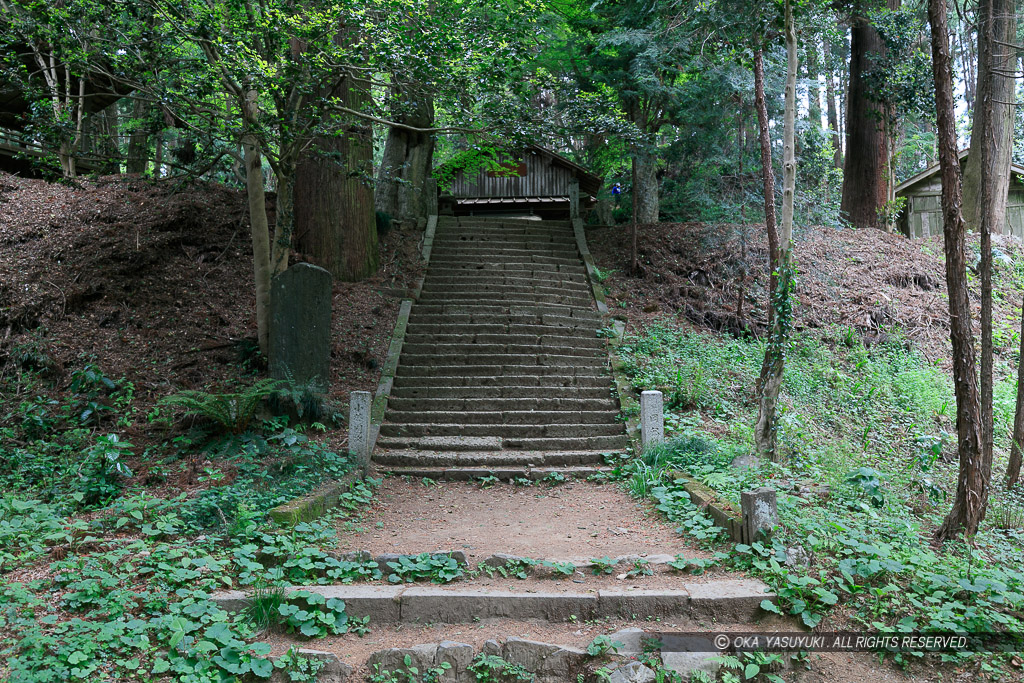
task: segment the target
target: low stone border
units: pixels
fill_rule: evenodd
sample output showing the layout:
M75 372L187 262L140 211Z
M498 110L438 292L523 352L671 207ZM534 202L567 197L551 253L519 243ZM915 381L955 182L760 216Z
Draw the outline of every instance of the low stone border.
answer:
M722 579L698 583L682 583L682 589L605 589L584 593L534 593L421 585L384 585L368 584L297 586L292 588L343 600L349 613L357 617L369 617L372 624L419 623L473 623L482 619L533 619L555 622L570 622L578 619L609 618L675 618L704 621L743 623L766 614L759 606L764 599L775 600L764 583L755 579ZM241 611L248 603L248 597L243 591L224 591L213 594L213 599L221 608L230 611Z
M717 526L724 528L732 540L738 543L751 543L753 539L748 538L748 533L745 527L742 514L733 503L722 498L712 489L683 472L675 471L666 474L677 482L682 482L684 490L690 495L691 502L703 509L711 516Z
M375 445L387 406L387 402L394 382L394 378L398 365L413 301L409 299L404 299L401 304L385 361L382 367L380 379L371 408L371 431L369 443L369 450L371 454Z
M361 470L357 467L337 480L324 485L310 493L271 509L268 515L276 522L284 526L294 526L300 523L311 521L318 518L337 506L342 495L351 488L352 484L361 479Z
M614 332L614 337L608 340L608 350L612 375L620 403L620 410L627 416L626 431L636 453L640 453L639 408L639 400L631 384L625 374L622 360L615 351L616 346L622 342L626 323L611 317L602 285L597 279L597 267L587 244L583 219L574 219L573 227L578 249L584 261L587 274L599 312Z

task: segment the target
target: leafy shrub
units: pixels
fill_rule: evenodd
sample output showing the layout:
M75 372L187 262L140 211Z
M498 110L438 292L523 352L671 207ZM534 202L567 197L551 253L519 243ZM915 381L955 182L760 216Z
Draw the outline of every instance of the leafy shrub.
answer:
M203 418L217 425L223 433L240 434L248 429L261 402L280 388L281 382L277 380L262 379L242 392L217 394L200 391L188 390L166 397L160 401L159 405L173 406L183 409L186 415Z

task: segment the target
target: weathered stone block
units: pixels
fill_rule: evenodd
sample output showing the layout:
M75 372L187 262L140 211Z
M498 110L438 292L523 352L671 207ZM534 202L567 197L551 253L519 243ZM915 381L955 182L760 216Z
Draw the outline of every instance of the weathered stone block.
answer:
M623 665L612 671L608 679L608 683L651 683L657 680L657 674L651 669L639 662L634 661Z
M778 523L776 490L768 487L761 487L752 491L745 491L741 493L741 507L743 526L744 542L751 543L766 535L770 534Z
M301 648L296 651L297 655L306 659L319 661L323 664L317 673L316 679L317 683L345 683L351 679L353 671L351 666L341 661L337 655L333 653L309 649ZM268 683L287 683L292 680L287 671L282 669L275 669Z
M435 655L438 648L437 644L414 645L409 648L391 648L373 653L367 661L367 668L372 672L407 672L409 668L416 668L421 674L434 666ZM404 662L407 656L410 661L408 665Z
M413 586L406 589L401 598L401 617L403 622L432 623L470 623L478 619L506 618L515 619L534 619L552 621L569 621L572 615L581 620L594 617L597 607L597 596L589 594L533 593L527 594L502 591L464 590L457 593L442 588Z
M641 392L641 441L644 448L664 441L664 430L663 397L662 392L649 390Z
M311 384L319 391L327 391L330 382L331 314L332 284L330 272L307 263L298 263L275 277L271 284L270 311L269 362L270 376L276 379L293 381L299 385Z
M578 649L512 637L506 640L503 650L503 657L507 662L521 666L535 675L538 682L550 681L559 683L574 680L577 672L581 671L587 660L588 654Z
M370 434L371 396L368 391L355 391L350 394L349 436L348 449L356 459L365 476L368 469L370 457L370 447L369 442Z
M723 579L702 583L683 584L690 594L690 616L695 619L707 619L719 622L745 622L753 619L764 613L759 606L763 599L775 600L775 596L767 592L768 588L763 582L755 579Z
M439 679L443 683L459 683L476 680L467 670L474 658L475 654L473 646L452 641L443 641L438 645L435 655L435 667L447 663L452 667Z

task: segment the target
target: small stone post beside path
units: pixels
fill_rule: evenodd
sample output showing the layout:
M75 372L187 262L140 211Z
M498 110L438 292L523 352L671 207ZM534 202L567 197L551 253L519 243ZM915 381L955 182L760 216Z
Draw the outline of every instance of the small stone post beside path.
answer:
M644 450L650 446L664 441L663 394L659 391L648 390L641 393L641 445Z
M348 449L356 458L357 462L362 470L363 477L367 476L370 458L370 434L371 394L367 391L353 391L350 396L349 425L349 434Z

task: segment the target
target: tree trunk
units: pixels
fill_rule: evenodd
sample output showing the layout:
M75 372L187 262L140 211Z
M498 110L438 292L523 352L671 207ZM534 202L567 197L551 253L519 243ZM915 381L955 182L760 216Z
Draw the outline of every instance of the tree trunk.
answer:
M386 141L375 187L375 208L395 220L415 222L437 212L437 206L429 207L425 184L431 173L435 139L432 134L412 131L396 127L390 127ZM418 93L411 89L396 89L394 95L397 101L393 108L395 121L419 128L430 128L434 122L434 105L431 97L424 93ZM409 98L412 102L402 102Z
M633 156L635 165L633 193L635 198L635 210L637 222L645 224L659 222L659 184L657 176L657 158L652 154L645 151L640 151Z
M1024 316L1022 316L1021 327L1021 343L1018 360L1017 391L1016 406L1012 437L1011 451L1006 474L1006 488L1013 488L1019 481L1022 464L1024 448Z
M931 32L933 74L936 94L937 129L942 192L947 287L950 313L950 332L953 355L954 386L957 405L958 449L960 464L956 497L951 510L936 533L936 540L943 541L961 534L972 535L976 533L986 510L989 491L989 471L982 459L981 436L981 421L969 297L966 279L965 227L961 210L961 176L958 158L955 125L955 109L948 41L946 0L928 0L928 14Z
M819 81L818 45L816 39L812 38L807 44L807 61L805 67L808 80L808 119L814 130L821 129L821 97Z
M981 0L979 8L977 101L974 108L970 152L963 170L963 216L968 230L979 230L983 210L990 212L993 231L1001 235L1005 229L1006 204L1011 173L1015 112L1015 80L1013 74L1016 68L1017 52L1008 45L1015 41L1016 21L1013 0ZM995 153L990 168L983 164L983 146L986 142L993 144ZM981 201L982 188L988 185L992 190L989 204ZM992 34L985 30L987 18L991 12Z
M826 37L824 44L826 71L826 96L828 125L831 132L834 151L833 159L836 168L842 169L844 164L842 146L842 140L839 129L839 120L836 99L836 93L831 65L831 47Z
M785 0L785 39L787 51L787 75L785 93L783 144L783 192L781 233L778 240L777 255L772 262L772 268L777 274L771 296L772 323L758 384L759 410L754 432L755 445L759 454L777 462L781 457L776 444L777 426L777 407L783 376L786 349L792 324L792 293L795 285L791 242L793 222L796 168L795 153L796 82L798 68L797 41L790 0ZM760 90L755 83L756 94L763 99L763 77ZM760 70L756 57L755 69ZM768 133L765 124L763 138Z
M1016 35L1016 22L1012 0L981 0L978 9L978 45L979 69L970 154L964 169L964 217L967 229L980 229L981 253L981 325L982 331L981 376L982 461L991 464L994 438L993 393L992 301L992 257L991 236L993 232L1002 233L1004 229L1013 147L1016 51L1010 47Z
M311 151L301 158L296 168L294 194L295 245L297 249L310 255L315 262L331 272L335 278L347 281L360 280L375 273L379 264L378 241L374 211L373 189L369 183L372 176L372 130L362 123L351 123L339 136L317 137ZM336 94L347 107L359 109L368 99L364 84L357 84L346 78Z
M885 48L882 39L865 15L863 4L859 2L852 18L849 92L846 105L847 115L844 178L840 212L856 228L885 228L885 223L877 214L888 198L889 158L889 143L884 124L885 113L882 107L868 97L864 75L870 67L875 55L883 55Z
M132 111L132 125L127 152L126 169L127 174L145 174L147 167L147 162L149 134L148 124L146 120L148 112L148 104L140 98L134 100Z
M242 139L246 177L246 184L253 249L254 276L256 297L256 312L259 349L265 356L268 352L269 340L269 313L271 276L269 227L266 210L262 165L259 140L252 134L246 134ZM254 98L248 105L255 108Z
M631 232L631 245L630 274L634 276L638 275L638 203L637 180L638 175L637 168L637 155L634 151L631 164L631 193L632 209Z
M757 50L754 55L755 99L755 108L757 113L762 167L762 185L766 228L769 244L769 257L772 265L779 261L779 244L776 220L776 213L774 189L775 184L772 160L768 116L765 96L763 51ZM776 288L776 273L773 266L770 276L768 308L768 329L774 326L774 316L771 297ZM757 391L760 395L760 380Z

